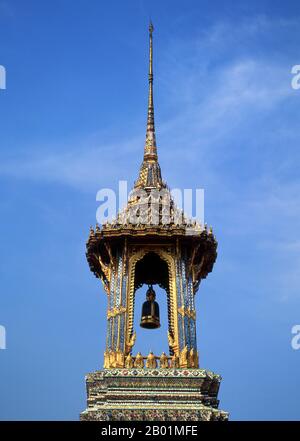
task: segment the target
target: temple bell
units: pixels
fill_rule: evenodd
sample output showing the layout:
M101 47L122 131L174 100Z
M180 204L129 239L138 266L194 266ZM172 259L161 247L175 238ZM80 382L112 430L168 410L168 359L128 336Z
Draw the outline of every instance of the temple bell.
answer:
M142 328L151 329L156 329L160 327L160 323L159 306L155 299L156 295L152 285L149 285L148 289L146 293L146 300L143 304L142 309L142 315L140 325Z

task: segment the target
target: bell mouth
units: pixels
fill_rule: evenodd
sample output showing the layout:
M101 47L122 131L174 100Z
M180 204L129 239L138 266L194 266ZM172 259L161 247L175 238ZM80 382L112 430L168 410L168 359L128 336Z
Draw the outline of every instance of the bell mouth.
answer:
M142 318L140 324L141 327L147 329L155 329L160 327L160 322L158 318L157 317L149 316L145 316L143 317Z

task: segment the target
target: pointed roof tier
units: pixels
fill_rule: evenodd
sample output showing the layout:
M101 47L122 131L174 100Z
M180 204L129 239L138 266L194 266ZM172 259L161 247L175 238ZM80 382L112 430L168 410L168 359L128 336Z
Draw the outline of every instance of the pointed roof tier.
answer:
M191 268L193 268L196 285L211 272L217 255L217 242L211 228L210 228L186 217L183 212L176 205L167 186L162 179L160 166L158 160L154 118L153 85L153 26L150 22L149 31L149 88L146 137L143 161L141 165L138 178L130 195L126 207L118 213L116 219L110 221L95 229L91 228L87 244L87 258L92 272L103 280L104 284L107 279L106 272L114 251L120 242L127 243L139 240L150 241L162 241L175 244L184 243L189 245L191 252Z
M162 180L160 166L158 162L155 128L154 113L153 90L153 25L150 21L149 30L149 72L148 77L149 81L148 104L147 120L146 137L144 149L144 158L140 170L138 179L135 183L135 188L143 188L148 189L155 188L159 189L167 187Z

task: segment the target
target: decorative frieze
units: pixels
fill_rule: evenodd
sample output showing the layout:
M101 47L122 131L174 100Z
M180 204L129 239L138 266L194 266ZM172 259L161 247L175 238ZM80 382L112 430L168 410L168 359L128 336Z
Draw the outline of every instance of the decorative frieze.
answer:
M88 407L81 415L81 420L97 420L101 421L110 420L146 420L150 421L154 420L171 421L176 417L177 420L195 421L204 420L228 420L228 414L218 409L218 401L217 396L221 378L220 376L204 369L161 369L107 369L89 374L87 378Z

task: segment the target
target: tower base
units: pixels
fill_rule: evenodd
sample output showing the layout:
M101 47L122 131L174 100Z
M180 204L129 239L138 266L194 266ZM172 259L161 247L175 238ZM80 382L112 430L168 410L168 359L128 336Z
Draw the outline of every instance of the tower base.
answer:
M228 420L228 413L218 409L219 401L217 397L221 380L220 376L204 369L160 369L123 369L106 369L86 375L87 397L87 409L81 413L80 420L117 421L136 421L140 420L149 421L201 421Z

